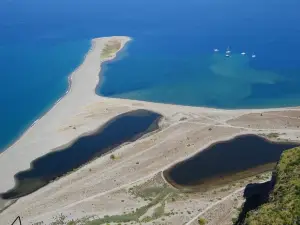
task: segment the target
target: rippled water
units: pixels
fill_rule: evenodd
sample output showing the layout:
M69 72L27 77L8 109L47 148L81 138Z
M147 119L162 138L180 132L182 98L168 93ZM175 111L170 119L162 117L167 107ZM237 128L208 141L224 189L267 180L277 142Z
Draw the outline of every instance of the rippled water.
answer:
M120 0L72 0L20 1L0 1L0 124L0 145L2 149L16 138L35 120L67 91L67 77L81 62L90 45L90 38L114 35L128 35L134 39L121 54L118 60L106 64L101 85L96 92L106 96L137 99L180 104L230 108L269 107L300 105L300 56L300 15L298 11L300 2L296 0L288 0L284 2L277 0L255 1L241 0L189 0L169 1L147 0L143 1L135 0L124 1ZM232 52L232 58L226 58L224 55L228 45ZM218 55L213 52L214 48L220 48ZM240 53L244 51L248 54L243 58ZM257 58L251 58L252 53L256 54Z

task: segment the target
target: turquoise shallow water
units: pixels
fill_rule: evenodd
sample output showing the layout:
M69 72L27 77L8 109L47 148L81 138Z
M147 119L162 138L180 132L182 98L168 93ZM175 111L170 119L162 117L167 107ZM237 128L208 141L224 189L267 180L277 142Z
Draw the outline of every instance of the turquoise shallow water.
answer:
M298 88L300 80L300 71L297 65L290 66L288 60L282 59L282 63L276 63L277 57L287 57L287 55L276 55L276 51L268 50L267 54L259 46L251 48L258 51L250 51L246 42L242 47L243 41L237 39L236 47L231 47L232 53L230 58L225 56L226 46L221 40L216 41L220 45L207 41L196 46L198 39L194 37L188 37L171 41L175 43L164 43L172 50L164 51L164 46L157 47L157 43L150 43L150 48L145 48L139 40L134 40L116 62L105 63L105 69L102 74L103 78L102 84L98 88L97 93L105 96L143 100L186 105L215 107L220 108L258 108L292 106L299 104L300 96ZM221 49L217 54L213 50L214 46ZM248 53L244 56L240 53L244 51ZM258 56L252 59L253 52ZM295 53L291 50L290 56ZM142 56L142 48L145 54ZM299 58L295 56L294 60Z
M186 1L130 0L126 1L118 0L66 0L62 2L57 0L47 1L28 0L0 1L0 125L0 149L4 149L61 97L67 89L67 77L81 62L90 45L90 40L95 37L115 35L133 36L133 40L121 54L119 59L105 64L102 74L102 84L97 88L97 93L105 96L127 98L179 104L228 108L275 107L299 105L300 101L300 30L299 26L300 16L299 12L300 2L296 0L288 0L284 2L277 0L254 1L246 0L229 0L225 2L221 0L190 0ZM240 56L241 51L258 55L255 59ZM224 57L224 52L229 45L233 53L231 58ZM219 48L221 53L214 53L213 48Z
M252 59L248 56L243 56L239 54L232 54L230 58L225 57L223 53L210 53L208 56L198 58L199 62L187 66L187 70L179 71L183 75L177 77L161 78L156 78L156 75L152 75L159 81L153 85L149 84L140 87L135 84L131 84L131 82L139 82L139 79L126 82L132 85L133 89L129 90L127 85L124 91L120 91L123 87L118 87L115 82L109 83L115 78L107 71L103 72L104 80L99 89L101 94L114 97L134 99L186 105L203 106L230 108L271 107L278 106L289 105L285 97L285 102L280 102L280 97L274 102L272 97L264 99L260 96L256 99L252 86L259 85L267 89L271 86L287 80L287 78L275 72L264 70L255 69L250 66ZM106 92L107 89L111 90L114 88L120 92L112 93ZM189 69L192 70L187 73Z

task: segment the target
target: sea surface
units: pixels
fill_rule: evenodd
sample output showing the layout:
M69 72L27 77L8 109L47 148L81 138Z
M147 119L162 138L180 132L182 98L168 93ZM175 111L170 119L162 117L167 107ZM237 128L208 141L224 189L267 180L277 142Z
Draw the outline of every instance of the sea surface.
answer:
M24 132L31 124L48 110L66 91L68 87L67 77L82 61L84 56L90 47L90 40L96 37L116 35L125 35L134 38L119 55L117 60L105 64L101 74L103 78L97 89L98 94L106 96L189 105L223 108L254 108L292 106L300 105L300 2L296 0L281 1L277 0L180 0L176 1L140 0L60 0L2 0L0 4L0 147L3 150ZM232 53L230 58L225 57L225 51L229 47ZM221 51L214 52L215 47ZM242 57L241 52L248 53ZM252 53L257 58L251 58Z

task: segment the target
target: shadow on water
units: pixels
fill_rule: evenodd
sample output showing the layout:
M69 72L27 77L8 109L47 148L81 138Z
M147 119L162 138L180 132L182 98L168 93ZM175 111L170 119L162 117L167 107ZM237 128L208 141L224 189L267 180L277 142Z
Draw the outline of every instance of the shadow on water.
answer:
M242 179L251 176L267 171L273 170L277 161L278 161L282 152L287 149L299 146L299 144L293 143L286 143L272 142L256 135L242 135L227 141L215 143L206 149L191 158L177 164L164 172L164 174L167 180L176 187L185 189L186 190L203 190L213 186L226 184L236 180Z
M34 160L31 164L31 168L28 170L20 172L15 175L16 184L14 188L5 193L1 194L1 198L6 199L12 199L24 196L31 193L44 186L54 179L61 176L86 163L92 159L100 156L114 148L118 147L126 142L134 141L146 133L153 131L159 128L158 123L162 116L159 114L145 110L135 110L119 115L108 122L96 131L90 134L86 134L79 138L74 142L67 146L62 147L58 150L50 153Z

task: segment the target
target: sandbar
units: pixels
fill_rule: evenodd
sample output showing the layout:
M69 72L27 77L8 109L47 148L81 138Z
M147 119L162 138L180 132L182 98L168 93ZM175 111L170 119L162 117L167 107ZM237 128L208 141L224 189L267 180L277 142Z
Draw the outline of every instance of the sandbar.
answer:
M0 193L5 192L14 186L14 175L18 172L30 168L30 162L39 157L70 143L84 133L92 132L112 118L122 113L137 109L147 109L161 114L165 117L160 123L160 131L123 146L114 151L119 160L111 160L108 155L97 159L68 175L19 200L1 213L1 219L7 224L12 221L18 215L22 216L24 224L30 224L42 221L47 225L57 216L61 214L68 215L68 219L77 219L89 215L96 215L101 216L115 214L122 214L126 208L139 208L146 202L137 202L128 197L127 190L137 185L157 178L161 172L178 162L194 155L216 141L227 140L241 134L258 134L265 135L276 134L276 139L299 141L300 133L300 107L271 109L227 110L156 103L104 97L96 95L95 90L100 80L101 63L115 58L118 53L132 39L128 37L116 36L93 39L90 51L86 55L83 62L70 76L70 84L69 91L41 118L32 125L17 141L0 155ZM197 210L205 210L213 207L217 204L205 199L200 202L187 202L185 203L196 212L182 215L182 220L172 215L167 221L173 224L192 223L197 217ZM119 43L119 48L108 52L106 46L112 43ZM125 204L120 207L120 202L125 200ZM179 209L183 204L174 205ZM231 190L235 194L240 190ZM103 205L98 202L109 202ZM162 177L159 182L165 182ZM229 199L228 195L224 201ZM115 197L111 198L112 193Z

